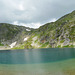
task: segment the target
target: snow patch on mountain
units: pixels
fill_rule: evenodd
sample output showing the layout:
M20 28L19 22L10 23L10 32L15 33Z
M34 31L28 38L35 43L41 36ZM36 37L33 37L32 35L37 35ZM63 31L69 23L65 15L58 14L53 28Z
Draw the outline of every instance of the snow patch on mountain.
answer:
M17 42L14 42L10 45L8 45L12 48L15 46Z
M29 37L25 37L24 40L25 41L27 41Z
M26 29L26 31L30 31L32 30Z

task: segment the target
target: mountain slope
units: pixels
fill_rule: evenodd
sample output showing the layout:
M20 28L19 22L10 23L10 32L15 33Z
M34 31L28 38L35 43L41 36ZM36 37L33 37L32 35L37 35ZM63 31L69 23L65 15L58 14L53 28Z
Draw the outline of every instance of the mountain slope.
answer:
M55 22L53 23L49 23L45 25L40 27L38 30L39 34L40 34L40 38L44 39L43 40L43 41L48 41L52 48L53 47L58 47L59 45L64 46L69 45L73 45L75 42L75 11L74 11L71 13L66 15L59 19ZM46 42L44 42L44 43L45 43Z
M0 23L0 43L1 47L3 44L4 46L8 46L12 43L16 41L17 41L17 44L22 43L24 38L26 35L30 35L33 29L26 27L20 26L9 24L4 23ZM32 30L30 32L26 30Z
M33 29L21 26L16 26L8 24L2 24L1 22L0 27L0 43L1 45L5 45L6 47L6 45L10 46L10 44L12 45L16 42L14 41L18 42L13 46L14 48L12 49L23 49L27 48L25 49L30 48L50 48L48 47L53 48L55 48L60 47L58 48L67 47L75 47L75 11L73 11L73 12L66 15L57 20L56 22L48 23L44 25L37 29Z

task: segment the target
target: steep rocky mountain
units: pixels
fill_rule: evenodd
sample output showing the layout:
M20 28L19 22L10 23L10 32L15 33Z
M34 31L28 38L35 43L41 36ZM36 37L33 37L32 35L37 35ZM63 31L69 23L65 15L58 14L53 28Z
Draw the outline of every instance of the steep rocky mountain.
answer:
M62 17L55 22L48 23L44 25L37 29L28 28L28 27L19 26L8 24L1 23L0 26L0 45L3 46L8 46L10 48L17 49L21 49L36 48L50 48L48 47L53 48L57 48L70 47L74 48L75 46L75 11L73 11L73 12L66 15Z
M25 36L29 36L34 29L26 27L14 25L5 23L0 23L0 46L9 46L9 48L11 44L16 41L16 45L19 45L17 44L22 43ZM29 31L30 31L30 32L29 33Z

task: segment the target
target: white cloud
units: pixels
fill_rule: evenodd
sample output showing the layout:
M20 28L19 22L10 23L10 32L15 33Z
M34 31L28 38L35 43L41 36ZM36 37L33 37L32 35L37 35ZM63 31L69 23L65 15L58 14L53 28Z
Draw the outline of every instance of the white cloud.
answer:
M24 11L24 7L22 2L19 6L19 10Z
M42 24L40 23L26 23L28 24L22 23L17 22L19 21L15 21L11 24L18 25L27 27L34 28L35 29L40 27Z
M18 25L19 25L18 22L19 21L15 21L11 24Z
M50 20L50 22L54 22L58 19L54 18Z
M67 0L0 0L0 23L10 23L14 22L13 24L19 25L23 25L27 27L37 28L42 25L49 22L55 22L56 20L57 19L66 14L74 10L75 8L75 0L69 0L67 3Z
M42 24L38 23L29 23L25 24L23 23L18 24L26 27L34 28L35 29L39 28Z
M29 23L31 24L27 24L27 26L31 26L31 28L35 28L35 29L40 27L42 24L38 23Z

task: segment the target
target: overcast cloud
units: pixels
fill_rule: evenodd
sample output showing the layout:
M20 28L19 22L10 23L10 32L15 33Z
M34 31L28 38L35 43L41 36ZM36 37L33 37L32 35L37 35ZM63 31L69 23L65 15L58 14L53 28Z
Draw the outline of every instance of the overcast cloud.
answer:
M48 22L53 22L55 21L62 16L73 11L74 9L75 11L75 0L0 0L0 23L9 23L19 25L21 25L33 28L37 28L42 25Z

